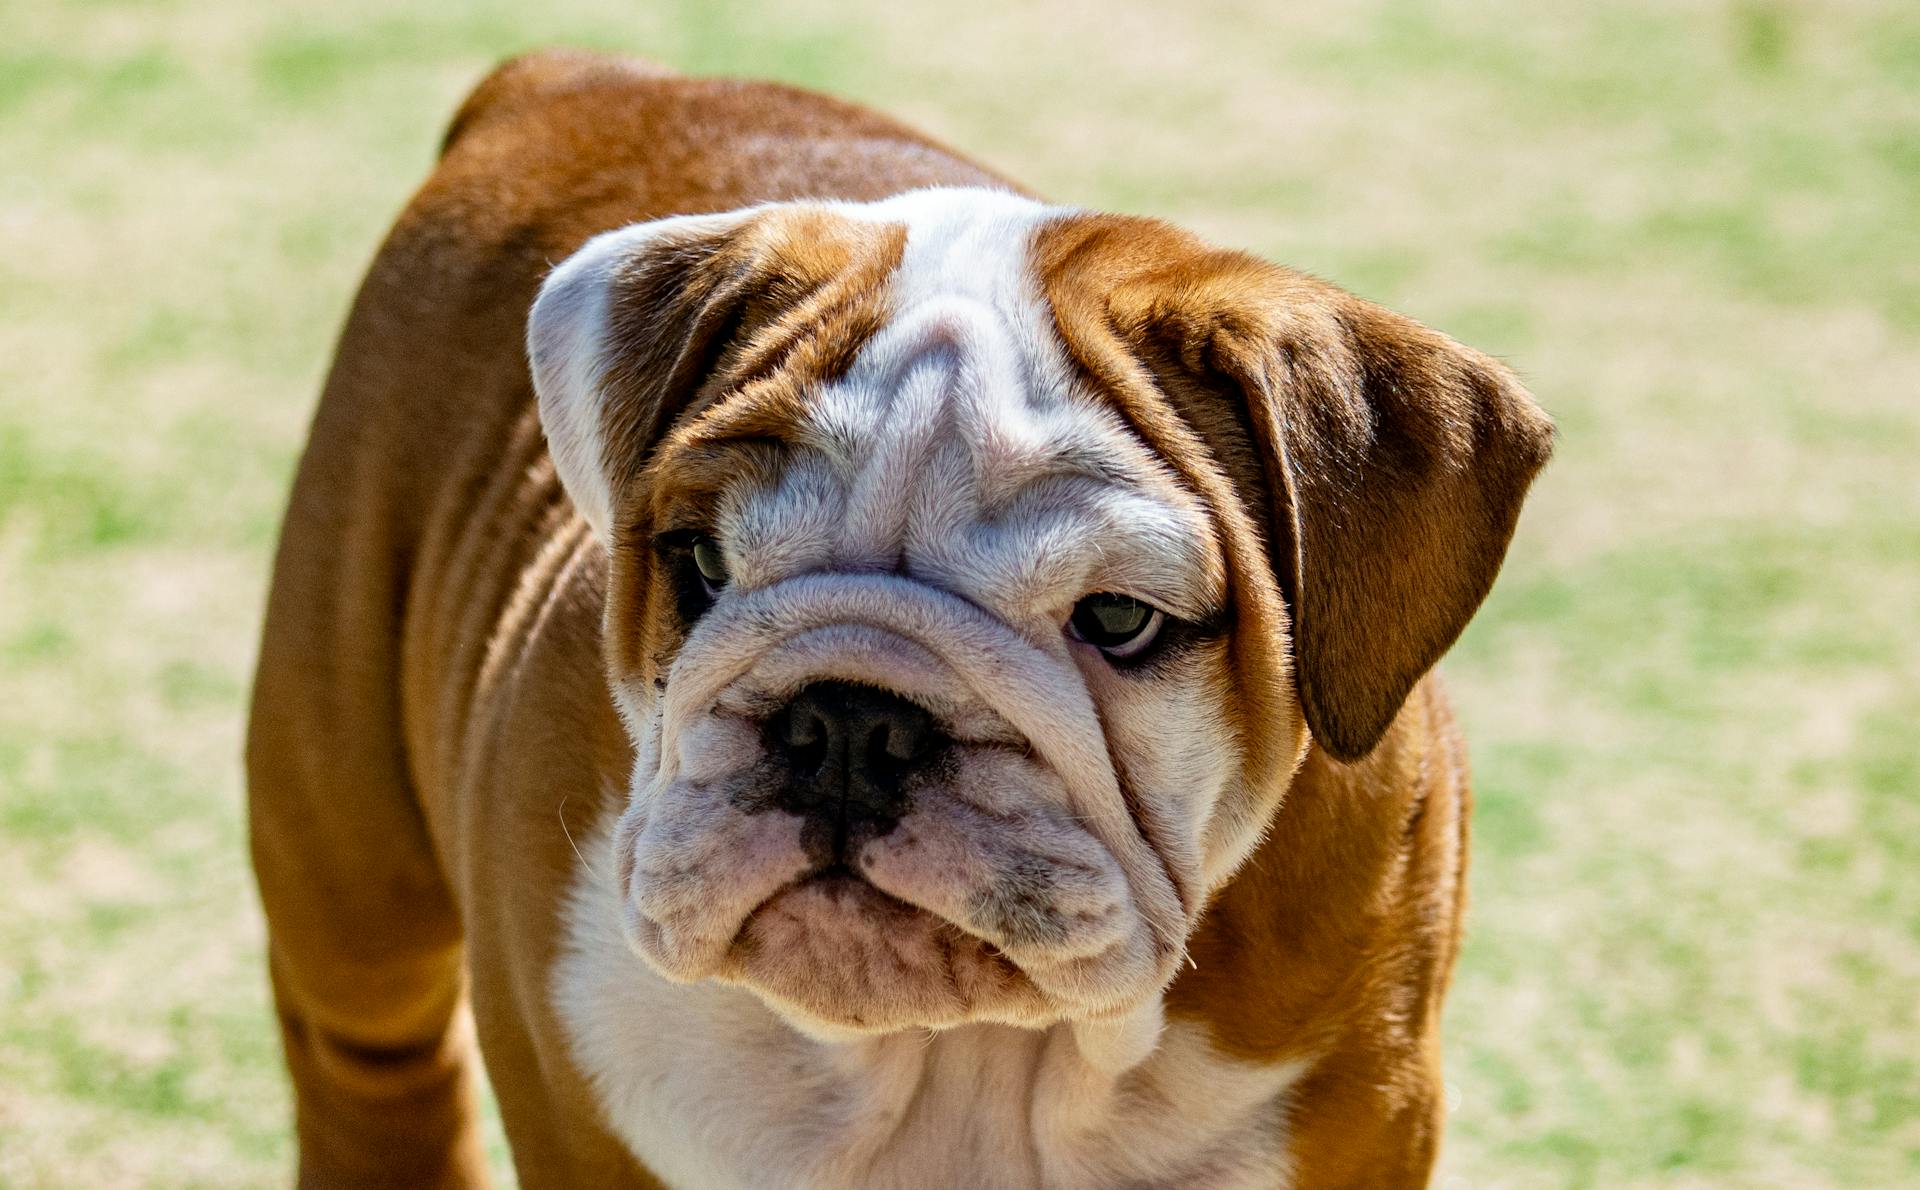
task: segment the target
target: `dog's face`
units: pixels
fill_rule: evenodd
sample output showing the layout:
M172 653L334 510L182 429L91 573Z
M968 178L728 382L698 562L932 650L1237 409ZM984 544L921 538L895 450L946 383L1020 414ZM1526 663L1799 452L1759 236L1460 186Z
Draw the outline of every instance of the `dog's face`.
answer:
M611 557L605 640L613 689L637 747L629 803L613 841L630 942L669 979L735 981L809 1027L880 1031L985 1020L1029 1024L1123 1014L1166 987L1206 901L1255 844L1312 732L1335 755L1361 755L1485 592L1546 439L1545 421L1496 364L1337 291L1139 220L1082 215L987 191L926 191L871 205L783 205L636 225L595 239L553 273L534 311L529 340L543 419L560 476Z

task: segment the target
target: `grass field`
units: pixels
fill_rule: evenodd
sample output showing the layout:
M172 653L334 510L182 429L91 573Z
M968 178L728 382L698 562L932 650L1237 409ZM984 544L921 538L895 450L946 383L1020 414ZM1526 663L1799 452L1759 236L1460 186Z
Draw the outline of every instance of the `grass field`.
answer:
M1885 1186L1920 1179L1920 8L1894 0L1634 0L1618 3L939 3L375 4L368 0L6 0L0 32L0 1187L258 1186L289 1176L288 1108L261 970L261 925L244 856L238 741L267 564L288 479L336 327L379 234L421 176L461 91L500 55L550 42L629 48L690 70L779 77L880 104L1065 200L1166 215L1394 305L1513 362L1558 420L1564 434L1497 591L1447 667L1475 749L1478 791L1470 940L1450 1004L1448 1186Z

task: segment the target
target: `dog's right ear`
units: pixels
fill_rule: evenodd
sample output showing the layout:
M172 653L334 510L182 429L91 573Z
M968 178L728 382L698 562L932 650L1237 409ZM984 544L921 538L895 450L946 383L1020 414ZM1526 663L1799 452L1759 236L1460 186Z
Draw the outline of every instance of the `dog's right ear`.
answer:
M805 346L808 365L825 376L849 361L821 336L844 329L851 310L864 327L874 316L863 304L900 259L905 229L852 219L822 205L776 204L719 214L683 216L636 224L602 234L562 262L547 278L532 308L526 338L542 424L560 480L604 547L614 546L623 509L658 445L676 423L725 392L767 375Z
M675 217L627 226L595 237L555 268L545 281L529 315L527 346L541 420L559 479L603 546L610 544L616 495L638 475L653 447L677 415L691 403L734 336L750 273L734 246L754 212Z

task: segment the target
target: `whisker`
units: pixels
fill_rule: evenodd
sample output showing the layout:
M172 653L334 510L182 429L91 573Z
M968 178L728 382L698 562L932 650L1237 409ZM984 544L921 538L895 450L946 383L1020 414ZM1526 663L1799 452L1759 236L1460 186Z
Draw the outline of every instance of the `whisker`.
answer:
M571 848L582 866L595 883L599 882L599 874L585 858L573 837L564 817L564 808L571 795L563 797L557 808L556 813L565 836Z

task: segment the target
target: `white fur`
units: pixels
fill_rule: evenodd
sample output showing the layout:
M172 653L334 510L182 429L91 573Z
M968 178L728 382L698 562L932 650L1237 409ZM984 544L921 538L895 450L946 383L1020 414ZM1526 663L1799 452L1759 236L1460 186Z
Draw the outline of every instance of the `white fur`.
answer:
M888 283L892 316L841 378L808 395L808 418L776 481L726 491L713 530L732 575L725 593L692 630L658 695L635 675L612 675L637 750L628 804L577 881L553 995L611 1125L652 1169L679 1187L1273 1185L1286 1168L1282 1108L1300 1067L1244 1065L1217 1054L1198 1025L1163 1023L1161 999L1208 893L1239 862L1260 826L1233 783L1239 747L1216 704L1221 656L1200 651L1150 677L1124 676L1061 630L1078 598L1116 590L1193 617L1221 598L1225 572L1204 511L1105 405L1080 393L1029 263L1033 231L1063 212L997 191L931 190L869 205L826 204L844 217L906 225L904 258ZM956 757L891 829L847 856L867 880L844 895L819 890L792 814L741 808L764 784L761 720L803 685L826 677L889 686L935 713ZM543 416L563 480L604 541L611 504L598 437L606 287L622 261L675 235L673 220L606 234L561 266L544 288L529 334Z
M1153 1185L1209 1190L1272 1189L1289 1185L1285 1114L1288 1094L1307 1064L1254 1065L1220 1055L1197 1024L1164 1024L1152 1009L1103 1029L1063 1024L1044 1031L992 1024L864 1038L820 1038L797 1030L746 990L717 983L670 984L634 955L613 925L622 907L606 831L586 846L566 915L567 944L550 977L554 1000L611 1128L658 1177L679 1190L1011 1190Z

